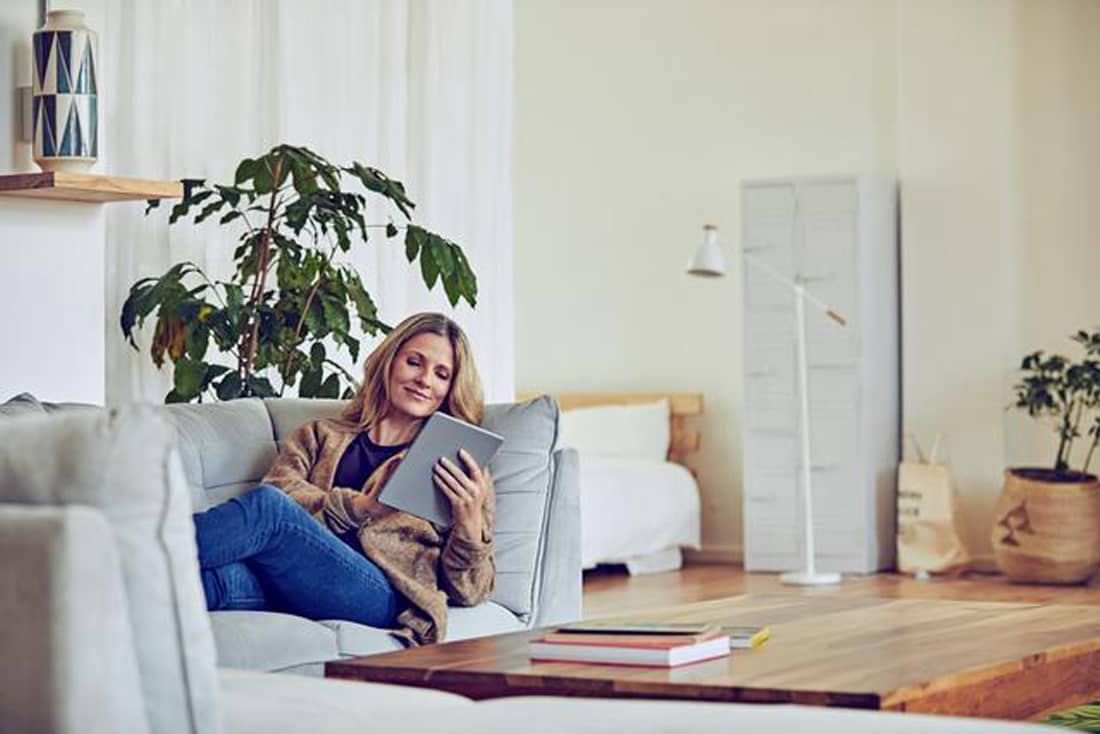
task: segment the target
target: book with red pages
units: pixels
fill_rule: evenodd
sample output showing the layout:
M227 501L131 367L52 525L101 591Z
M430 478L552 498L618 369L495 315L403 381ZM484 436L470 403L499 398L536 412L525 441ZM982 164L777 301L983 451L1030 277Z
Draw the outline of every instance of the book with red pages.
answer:
M729 636L718 631L693 635L645 634L553 632L529 642L530 657L536 661L559 662L581 662L652 667L672 667L729 655Z

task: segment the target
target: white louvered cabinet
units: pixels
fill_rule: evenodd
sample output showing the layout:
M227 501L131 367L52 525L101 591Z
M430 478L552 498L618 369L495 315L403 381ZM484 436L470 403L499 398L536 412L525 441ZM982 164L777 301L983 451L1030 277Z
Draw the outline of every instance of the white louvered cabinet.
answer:
M818 570L866 573L893 566L895 542L895 485L900 443L900 328L896 188L893 182L867 175L808 178L753 180L742 184L742 247L749 254L802 283L810 293L848 317L843 329L807 303L806 320L815 557ZM793 293L743 262L743 475L744 559L746 571L782 571L802 567L800 426Z

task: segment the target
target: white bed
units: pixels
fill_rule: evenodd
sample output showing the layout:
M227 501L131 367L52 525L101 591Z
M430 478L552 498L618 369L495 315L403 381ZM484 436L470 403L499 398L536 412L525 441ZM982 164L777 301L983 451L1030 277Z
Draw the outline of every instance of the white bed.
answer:
M601 564L624 563L632 574L671 570L681 567L683 547L698 549L700 544L700 502L697 482L686 468L674 462L610 457L588 457L580 455L581 534L583 567L587 569Z
M701 505L698 486L692 472L686 466L686 456L699 448L699 432L686 424L703 411L702 395L695 393L643 394L554 394L562 410L559 427L559 445L575 448L579 453L582 556L584 569L603 564L625 564L632 574L673 570L682 566L682 548L700 548ZM534 393L521 393L523 399Z

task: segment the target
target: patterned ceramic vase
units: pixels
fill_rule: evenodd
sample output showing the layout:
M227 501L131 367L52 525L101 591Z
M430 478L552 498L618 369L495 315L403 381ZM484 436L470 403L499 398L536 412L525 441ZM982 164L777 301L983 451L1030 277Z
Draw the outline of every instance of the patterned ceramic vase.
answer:
M84 25L84 12L71 10L48 11L46 25L33 34L33 150L35 162L45 171L86 171L95 163L98 149L98 112L96 35Z

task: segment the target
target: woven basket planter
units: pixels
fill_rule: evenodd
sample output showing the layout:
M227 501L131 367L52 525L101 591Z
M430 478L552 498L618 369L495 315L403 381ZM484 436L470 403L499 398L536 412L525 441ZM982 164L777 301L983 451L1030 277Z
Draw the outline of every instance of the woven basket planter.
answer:
M1092 475L1082 475L1079 481L1051 481L1051 471L1036 469L1011 469L1005 471L1005 485L996 507L992 538L996 560L1002 572L1012 581L1023 583L1071 584L1084 582L1100 569L1100 483Z

